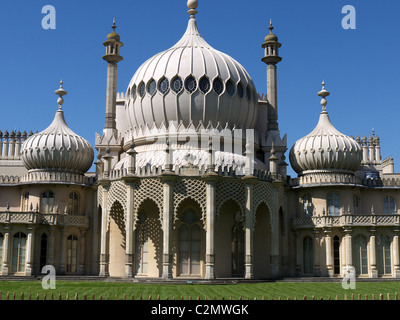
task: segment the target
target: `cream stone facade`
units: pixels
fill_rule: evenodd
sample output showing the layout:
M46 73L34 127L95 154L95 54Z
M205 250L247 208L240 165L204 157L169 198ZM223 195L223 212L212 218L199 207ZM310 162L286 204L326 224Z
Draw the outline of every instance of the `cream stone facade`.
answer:
M123 45L114 25L104 44L106 48L107 82L105 124L103 132L96 135L96 172L87 172L94 161L93 147L67 126L62 108L65 92L62 82L56 93L59 97L55 118L48 128L39 133L1 132L0 179L0 239L1 275L38 275L44 265L54 265L58 274L94 275L142 279L274 279L286 277L343 277L354 268L358 277L400 277L399 237L400 231L399 197L400 175L394 173L393 158L381 159L380 138L373 133L368 137L350 137L339 132L330 121L327 106L329 93L324 83L320 92L322 110L316 128L295 143L289 151L290 164L299 176L293 178L287 175L287 137L281 135L278 122L277 64L283 59L279 56L280 45L271 25L262 45L267 71L267 95L259 94L250 76L239 62L210 46L200 34L196 19L198 1L188 0L189 23L183 37L174 46L151 57L134 74L125 93L117 93L117 75Z

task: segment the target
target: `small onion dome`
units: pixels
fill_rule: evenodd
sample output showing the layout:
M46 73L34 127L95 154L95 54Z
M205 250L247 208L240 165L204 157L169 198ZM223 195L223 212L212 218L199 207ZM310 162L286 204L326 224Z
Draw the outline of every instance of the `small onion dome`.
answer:
M60 97L58 100L59 105L59 109L56 113L53 121L48 128L41 132L33 135L24 141L21 150L21 157L24 165L29 171L58 172L74 173L83 174L89 170L92 164L94 156L94 152L92 147L88 141L73 132L68 126L64 118L64 113L61 107L63 100L62 95L67 94L62 88L62 81L61 86L56 92Z
M274 34L272 32L273 28L274 29L272 25L272 21L270 21L270 25L268 29L270 30L270 33L265 37L264 41L267 42L278 42L278 37Z
M297 141L290 150L290 162L294 170L300 175L318 172L347 173L354 173L360 166L362 158L362 150L359 144L353 139L341 133L332 125L325 107L327 103L325 97L330 93L323 87L322 91L318 93L322 98L321 103L323 106L323 110L320 115L319 121L316 127L311 133Z
M112 40L116 40L114 41L120 42L120 38L119 34L115 32L116 27L115 23L115 19L114 19L112 27L113 31L109 34L108 33L107 40L107 41Z

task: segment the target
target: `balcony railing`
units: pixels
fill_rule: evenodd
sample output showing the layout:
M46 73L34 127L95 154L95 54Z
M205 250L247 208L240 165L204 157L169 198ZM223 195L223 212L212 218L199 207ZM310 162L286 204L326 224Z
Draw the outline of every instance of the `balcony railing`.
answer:
M339 227L364 226L391 226L396 227L400 226L400 215L396 214L390 215L378 215L374 214L366 215L358 215L347 214L339 216L319 216L313 217L293 218L293 228L298 229L318 228Z
M85 229L89 227L89 217L85 216L77 216L61 214L43 214L36 212L7 212L0 212L0 223L13 224L27 224L46 225L69 226L80 227Z

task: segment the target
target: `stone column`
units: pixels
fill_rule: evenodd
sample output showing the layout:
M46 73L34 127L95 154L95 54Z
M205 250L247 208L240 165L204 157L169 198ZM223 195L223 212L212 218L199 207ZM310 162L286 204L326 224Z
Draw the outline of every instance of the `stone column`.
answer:
M302 253L303 249L302 246L301 235L300 231L296 231L295 234L295 242L296 240L295 248L296 254L295 252L296 262L296 276L301 277L302 275Z
M216 182L219 176L217 173L210 172L203 176L206 182L206 246L206 268L205 279L215 279L215 245L214 241L215 231L216 200Z
M84 229L80 229L80 233L79 250L79 259L78 274L80 275L84 275L85 273L85 238L86 230Z
M396 278L400 278L400 270L399 251L399 235L400 229L396 228L392 231L394 232L393 239L393 260L394 268L393 277Z
M125 249L126 249L125 256L125 278L133 277L133 269L134 253L133 240L134 208L134 187L132 183L127 183L127 215L125 229L126 236L126 240ZM134 181L129 181L132 182Z
M48 243L47 254L47 259L46 264L54 266L54 251L55 233L55 228L54 226L50 226L48 229L49 233Z
M34 248L35 240L34 242L35 234L35 227L33 226L29 226L28 229L27 241L26 250L26 256L25 275L27 276L31 276L32 274L33 265L34 253Z
M343 268L346 270L343 270L343 274L347 274L346 271L349 272L353 266L352 259L352 238L351 234L352 230L350 227L344 229L345 234L345 250L346 264L346 268Z
M12 242L10 239L11 226L5 225L4 229L5 231L3 245L3 261L2 266L1 275L9 275L11 270L10 263L10 253L12 246Z
M59 252L60 261L59 274L61 275L65 275L66 271L66 244L65 227L61 227L60 230L60 254Z
M167 279L172 278L172 263L171 242L172 236L173 214L173 183L177 176L171 172L164 172L161 179L164 183L163 196L163 257L163 267L162 278Z
M254 278L253 267L253 244L254 224L253 199L253 194L254 184L257 183L258 179L252 175L248 175L243 178L245 185L245 236L244 234L245 240L245 278L250 279Z
M314 230L313 232L314 236L314 275L316 276L320 276L320 233L318 230Z
M272 206L276 211L271 213L271 256L270 254L271 276L273 278L278 278L280 275L280 236L279 215L278 206ZM282 187L282 183L278 181L273 182L275 196L276 202L278 197L279 188Z
M372 228L368 231L370 231L370 268L369 266L370 272L370 278L377 278L378 276L378 274L376 262L376 235L375 237L376 229L374 228Z
M108 194L108 190L104 187L103 186L103 191L101 224L101 228L100 251L100 269L99 276L109 276L109 262L107 241L107 237L108 221L107 216Z
M332 260L333 262L332 247L332 241L331 230L329 229L325 229L327 230L324 230L325 235L326 263L327 269L327 273L328 277L333 277L334 273L333 266Z

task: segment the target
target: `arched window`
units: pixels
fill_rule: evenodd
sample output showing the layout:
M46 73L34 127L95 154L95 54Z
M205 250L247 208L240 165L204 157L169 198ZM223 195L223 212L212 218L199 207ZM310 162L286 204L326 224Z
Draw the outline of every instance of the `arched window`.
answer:
M391 274L391 249L390 251L391 240L389 236L385 235L380 235L382 236L377 237L377 255L378 273L383 275L387 275Z
M80 202L80 196L78 192L72 192L69 194L68 207L68 214L73 215L77 215L79 214Z
M390 196L386 196L384 199L384 214L394 214L395 212L395 202L394 198Z
M179 255L180 275L200 275L200 253L201 231L199 224L199 218L197 213L194 210L190 209L184 212L182 218L182 224L179 229Z
M305 194L302 199L303 205L303 216L306 217L311 217L313 214L313 209L312 198L310 194Z
M354 194L353 197L353 202L354 214L359 214L359 207L360 199L358 195Z
M368 274L368 266L367 245L367 241L364 235L359 235L354 238L353 247L353 254L354 266L356 270L356 274L360 275L361 274Z
M235 212L235 223L232 229L232 276L244 276L244 234L242 221L240 211Z
M25 192L22 197L21 210L23 212L28 212L29 210L29 192Z
M48 190L48 191L43 192L41 196L41 213L47 214L51 212L54 205L54 194L53 192Z
M0 235L0 271L1 271L3 259L2 260L3 254L3 248L4 236L1 232Z
M135 269L137 274L147 274L148 270L148 237L147 226L146 222L147 218L145 211L141 211L138 216L138 220L136 229L135 256L135 264L136 262Z
M334 258L333 256L334 266L334 274L340 274L340 241L338 236L335 236L333 239L333 250Z
M339 197L340 196L336 193L330 193L328 194L327 203L327 209L328 215L337 216L341 215L340 214Z
M11 270L13 273L22 272L25 270L25 261L26 245L27 235L21 232L17 232L13 237L12 261L11 264L12 267Z
M76 273L77 269L77 264L78 244L78 240L76 236L72 235L70 235L67 239L67 259L66 272L69 273Z
M44 232L41 237L40 250L40 271L47 263L47 236Z
M311 237L308 236L303 239L303 273L306 274L312 274L313 272L314 261L313 256L313 242Z

